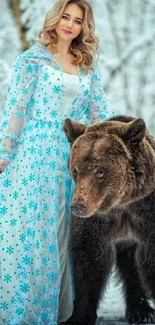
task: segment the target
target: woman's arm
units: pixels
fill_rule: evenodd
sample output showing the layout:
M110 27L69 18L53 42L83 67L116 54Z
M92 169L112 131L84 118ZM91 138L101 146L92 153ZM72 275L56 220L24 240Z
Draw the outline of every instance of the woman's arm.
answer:
M32 106L32 99L33 93L36 87L38 71L38 63L31 59L25 58L21 55L19 55L16 60L13 70L12 78L8 90L7 97L4 110L4 117L0 124L0 158L4 160L10 161L15 151L17 145L20 140L20 134L23 127L25 123L30 110Z
M90 97L89 105L88 110L88 117L91 124L93 123L97 123L107 119L111 117L116 114L114 112L110 113L108 109L108 102L107 97L103 89L99 75L98 70L96 65L94 65L93 68L94 68L94 72L92 74L91 84Z

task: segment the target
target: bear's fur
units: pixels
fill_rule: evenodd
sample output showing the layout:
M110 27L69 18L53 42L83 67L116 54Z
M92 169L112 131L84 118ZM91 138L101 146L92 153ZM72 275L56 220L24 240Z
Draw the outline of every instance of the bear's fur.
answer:
M124 116L117 116L104 122L88 126L66 119L64 125L64 130L71 145L69 164L70 173L75 183L75 189L71 209L72 213L70 235L70 242L75 290L74 313L65 324L95 325L97 316L97 310L101 295L104 291L112 268L115 263L124 288L126 304L126 319L132 323L148 323L155 322L155 313L148 303L148 298L155 299L155 142L147 130L143 119L136 119Z

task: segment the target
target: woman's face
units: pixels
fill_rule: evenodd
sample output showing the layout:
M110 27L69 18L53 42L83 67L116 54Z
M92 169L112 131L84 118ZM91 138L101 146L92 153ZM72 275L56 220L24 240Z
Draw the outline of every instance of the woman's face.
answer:
M60 19L56 25L55 30L58 36L58 38L60 38L67 41L71 41L70 42L79 35L82 29L83 17L83 13L82 9L76 4L72 3L67 5Z

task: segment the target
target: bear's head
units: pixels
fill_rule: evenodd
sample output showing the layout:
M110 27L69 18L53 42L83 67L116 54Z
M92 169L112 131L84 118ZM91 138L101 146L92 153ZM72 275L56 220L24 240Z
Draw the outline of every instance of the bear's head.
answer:
M71 209L74 215L82 217L89 217L95 214L108 214L112 209L124 207L142 198L150 193L155 187L155 147L154 142L147 130L143 119L139 118L135 119L123 116L119 116L109 120L89 126L89 127L66 118L64 125L64 131L71 145L69 164L69 168L71 176L74 180L75 184L75 189Z

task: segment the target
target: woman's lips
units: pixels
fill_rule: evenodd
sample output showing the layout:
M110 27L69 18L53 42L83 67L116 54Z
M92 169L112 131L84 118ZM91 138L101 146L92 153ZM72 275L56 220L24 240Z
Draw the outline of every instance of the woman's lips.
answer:
M65 34L72 34L72 32L68 30L63 30Z

